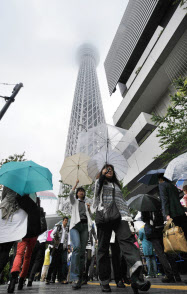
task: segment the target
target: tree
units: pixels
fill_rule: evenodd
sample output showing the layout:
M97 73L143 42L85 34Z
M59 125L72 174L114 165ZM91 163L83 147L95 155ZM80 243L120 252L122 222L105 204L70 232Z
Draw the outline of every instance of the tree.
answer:
M6 159L2 159L0 162L0 169L2 165L9 162L14 161L23 161L27 160L23 157L25 157L25 152L21 153L23 154L17 154L11 155L7 158ZM2 189L2 185L0 185L0 190Z
M158 126L158 132L157 137L160 137L160 146L163 150L167 150L161 155L155 158L160 158L166 163L176 157L176 153L178 154L182 153L186 149L187 143L187 77L180 77L173 82L176 89L175 95L170 95L171 99L171 103L167 110L166 115L162 117L153 113L152 119Z

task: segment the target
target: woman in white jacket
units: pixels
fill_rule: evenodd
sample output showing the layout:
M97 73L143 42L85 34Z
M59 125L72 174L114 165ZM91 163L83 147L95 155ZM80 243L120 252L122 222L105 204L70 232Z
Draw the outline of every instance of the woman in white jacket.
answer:
M82 277L84 268L85 256L85 251L88 239L88 233L91 229L92 225L92 221L88 209L89 204L85 204L85 190L81 187L78 188L75 196L75 190L80 180L77 180L75 185L70 192L70 201L72 205L72 212L70 224L70 232L71 244L73 248L71 263L70 279L73 281L72 288L74 290L81 288Z

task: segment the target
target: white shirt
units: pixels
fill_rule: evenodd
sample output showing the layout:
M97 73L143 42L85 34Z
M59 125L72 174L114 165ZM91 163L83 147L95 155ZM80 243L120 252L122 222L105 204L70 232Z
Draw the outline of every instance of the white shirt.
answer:
M65 233L66 230L65 229L63 225L62 226L62 233L61 242L59 243L64 243ZM53 240L54 237L55 232L56 234L57 228L58 227L55 227L55 229L51 232L50 236ZM70 245L70 235L68 232L68 245Z
M0 243L10 242L14 241L18 241L24 237L26 235L27 231L27 223L28 215L25 211L20 208L13 214L13 218L11 215L8 220L6 220L2 219L2 217L1 208L0 211Z
M47 241L48 234L48 230L46 231L40 235L38 236L37 241L40 241L38 242L42 243Z

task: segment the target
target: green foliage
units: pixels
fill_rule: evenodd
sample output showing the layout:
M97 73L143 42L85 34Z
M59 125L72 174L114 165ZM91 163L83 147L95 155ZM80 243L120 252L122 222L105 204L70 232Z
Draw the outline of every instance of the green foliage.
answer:
M121 180L120 185L121 183L121 189L123 196L124 200L130 192L128 190L127 186L124 186L123 188L123 184Z
M1 274L0 284L4 284L8 282L9 278L10 263L8 262L4 268Z
M25 161L26 159L24 158L25 154L25 152L21 153L23 154L17 154L11 155L7 158L6 159L2 159L0 162L0 167L5 163L7 163L13 161Z
M175 4L180 3L180 5L181 7L187 4L187 0L176 0L172 3ZM187 9L187 6L185 6L184 9Z
M11 155L7 158L6 159L2 159L0 162L0 169L2 165L9 162L14 161L25 161L26 159L24 158L25 154L25 152L21 153L23 154L17 154ZM2 187L2 185L0 185L0 190Z
M62 217L63 220L63 217L68 217L70 220L71 216L72 215L68 215L59 210L55 213L59 214L57 215Z
M163 117L155 114L153 114L152 119L158 126L158 133L157 137L160 137L160 147L164 150L169 149L161 155L157 157L161 158L166 163L176 157L176 152L178 154L182 153L185 149L187 145L187 77L180 77L173 82L176 89L175 95L170 95L171 99L171 103L167 110L167 114Z

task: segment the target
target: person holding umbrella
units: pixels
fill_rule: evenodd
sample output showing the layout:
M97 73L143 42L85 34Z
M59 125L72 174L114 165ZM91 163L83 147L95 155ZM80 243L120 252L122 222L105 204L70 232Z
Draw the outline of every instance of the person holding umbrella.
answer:
M85 253L86 247L88 240L88 233L92 227L92 221L88 209L89 203L88 206L85 202L85 190L81 187L78 188L75 195L75 190L80 180L77 180L75 185L70 192L70 200L72 207L72 212L70 224L70 232L71 244L73 248L71 263L70 280L73 281L72 288L74 290L80 289L82 281L85 262Z
M122 218L116 221L97 225L98 247L98 265L99 275L101 286L102 292L111 292L111 289L109 285L110 277L110 271L111 271L109 255L109 247L112 230L116 233L116 237L118 241L122 254L126 259L129 272L132 283L131 284L133 291L137 294L139 290L144 291L148 291L151 285L151 283L140 278L142 269L142 264L139 250L134 243L135 242L134 235L131 233L128 222L132 220L130 213L125 200L124 200L120 185L115 173L114 168L111 164L105 164L102 169L99 175L95 185L95 192L92 212L96 211L96 217L99 210L107 211L107 209L114 200Z

